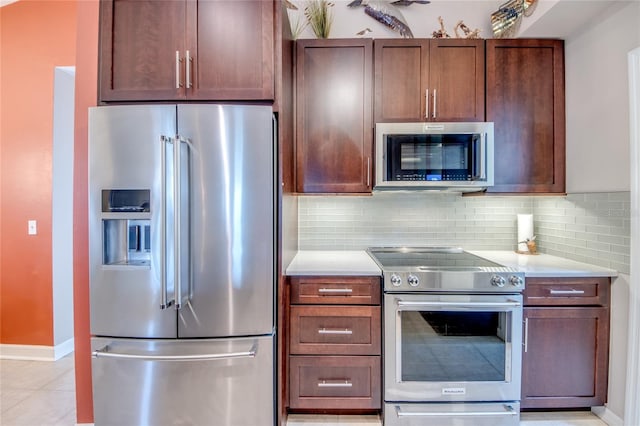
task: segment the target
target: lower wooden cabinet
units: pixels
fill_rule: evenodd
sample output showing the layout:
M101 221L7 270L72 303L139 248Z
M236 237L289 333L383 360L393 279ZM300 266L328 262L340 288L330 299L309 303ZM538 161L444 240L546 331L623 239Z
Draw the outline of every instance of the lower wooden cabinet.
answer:
M378 412L382 406L380 277L289 277L289 294L287 335L288 371L288 406L290 411L307 412Z
M525 292L523 365L521 409L546 409L600 406L606 403L608 376L609 332L609 278L564 278L548 279L527 279Z
M290 356L290 409L317 409L321 410L336 409L350 410L359 409L379 409L381 405L381 393L380 356Z

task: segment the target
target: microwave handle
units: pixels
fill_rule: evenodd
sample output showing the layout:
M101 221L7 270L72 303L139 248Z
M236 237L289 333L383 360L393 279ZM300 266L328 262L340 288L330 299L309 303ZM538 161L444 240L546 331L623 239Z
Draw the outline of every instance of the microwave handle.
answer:
M473 180L486 180L486 164L485 160L486 156L486 139L487 135L485 133L484 136L478 139L473 140Z

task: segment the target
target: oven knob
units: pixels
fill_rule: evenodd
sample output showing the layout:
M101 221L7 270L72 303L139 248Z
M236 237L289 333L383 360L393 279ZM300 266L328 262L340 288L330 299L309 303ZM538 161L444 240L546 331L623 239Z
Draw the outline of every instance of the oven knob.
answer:
M522 284L524 283L522 278L518 276L512 275L509 279L510 284L517 287L524 285Z
M504 287L506 281L504 277L496 275L493 275L490 281L492 286L500 287Z
M417 276L413 275L409 275L407 279L410 286L415 287L417 287L419 284L419 280Z
M396 287L400 286L402 282L402 280L400 276L396 274L392 274L391 278L390 279L392 285Z

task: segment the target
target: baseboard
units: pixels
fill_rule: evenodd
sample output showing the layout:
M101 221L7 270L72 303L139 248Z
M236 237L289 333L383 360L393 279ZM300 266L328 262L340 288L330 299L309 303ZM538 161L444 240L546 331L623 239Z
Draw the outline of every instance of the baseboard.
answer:
M55 346L31 345L0 344L0 359L30 360L43 361L55 361L74 351L74 339L72 338L64 342Z
M597 407L592 407L592 412L604 421L607 425L612 426L624 426L624 421L605 406L599 406Z

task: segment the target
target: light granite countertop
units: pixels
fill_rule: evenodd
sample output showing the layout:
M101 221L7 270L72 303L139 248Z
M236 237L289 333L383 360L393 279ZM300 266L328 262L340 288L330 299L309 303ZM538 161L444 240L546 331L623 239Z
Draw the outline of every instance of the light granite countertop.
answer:
M502 265L514 268L524 272L526 277L615 277L619 274L615 270L545 254L531 255L518 254L512 251L500 250L470 250L471 253ZM364 250L350 251L324 251L304 250L298 252L291 263L286 269L286 275L331 275L360 276L377 276L382 274L380 268Z

